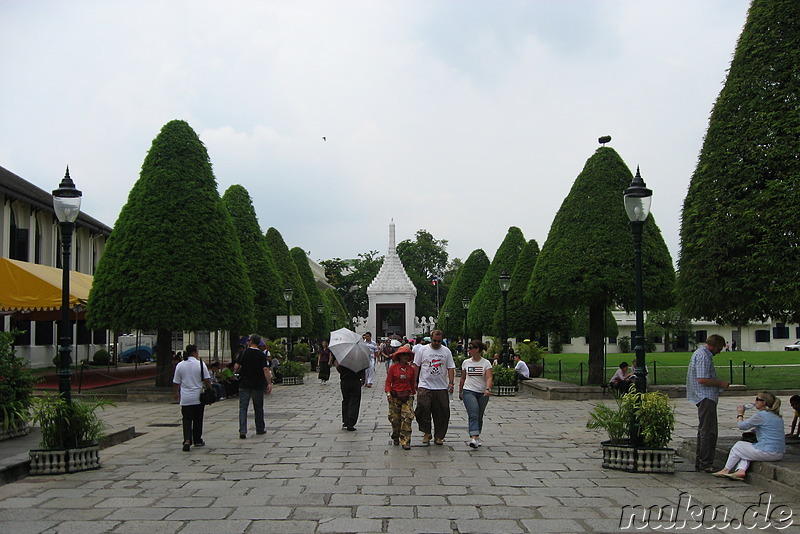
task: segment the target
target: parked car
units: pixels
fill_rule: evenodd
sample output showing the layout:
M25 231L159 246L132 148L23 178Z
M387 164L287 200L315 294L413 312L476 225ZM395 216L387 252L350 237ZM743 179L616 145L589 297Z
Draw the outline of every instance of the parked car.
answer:
M789 351L800 351L800 340L798 340L794 343L789 345L784 346L784 350Z

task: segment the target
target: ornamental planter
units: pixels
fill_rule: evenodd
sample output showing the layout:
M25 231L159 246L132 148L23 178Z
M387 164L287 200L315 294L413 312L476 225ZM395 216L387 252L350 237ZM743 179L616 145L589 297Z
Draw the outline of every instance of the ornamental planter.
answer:
M304 384L304 377L300 376L302 377L283 377L282 380L282 385L299 385Z
M100 468L99 453L99 445L95 444L90 446L72 449L41 449L29 451L31 475L46 475L72 473Z
M515 386L493 386L491 389L492 395L499 396L516 396Z
M674 458L675 454L674 448L638 448L626 443L613 443L609 441L601 442L603 453L602 468L621 470L631 472L666 473L673 474L675 470Z

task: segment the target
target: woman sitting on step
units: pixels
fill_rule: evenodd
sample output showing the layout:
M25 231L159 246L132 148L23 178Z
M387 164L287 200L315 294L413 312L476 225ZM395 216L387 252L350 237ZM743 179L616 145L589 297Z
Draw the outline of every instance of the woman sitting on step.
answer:
M713 474L714 476L725 477L735 480L743 480L751 461L777 461L783 458L785 450L784 424L780 412L780 399L768 392L761 392L755 399L756 413L744 421L745 406L741 405L737 407L737 421L739 430L746 430L755 429L757 443L752 443L745 441L737 441L731 449L725 468ZM736 467L735 473L730 471Z

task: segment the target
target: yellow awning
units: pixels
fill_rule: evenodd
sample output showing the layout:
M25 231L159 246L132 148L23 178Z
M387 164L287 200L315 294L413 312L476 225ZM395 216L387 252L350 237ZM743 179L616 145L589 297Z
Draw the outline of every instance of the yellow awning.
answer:
M62 269L4 258L0 258L0 312L29 311L51 311L60 309L62 301ZM93 276L82 273L70 271L70 308L82 307L86 304L93 281Z

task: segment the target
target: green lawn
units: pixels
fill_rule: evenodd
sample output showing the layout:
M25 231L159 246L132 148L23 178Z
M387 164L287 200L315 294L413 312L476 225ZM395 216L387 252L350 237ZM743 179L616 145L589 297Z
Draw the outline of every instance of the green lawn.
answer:
M746 352L722 352L714 358L718 376L735 384L745 383L750 389L796 389L800 392L800 351ZM647 353L646 360L650 383L655 385L684 384L691 353ZM561 380L581 384L581 371L583 372L582 383L586 384L588 373L588 354L552 354L545 357L545 378L559 379L559 360L561 363ZM606 379L610 381L620 362L625 361L631 364L635 355L630 354L608 354L607 359Z

